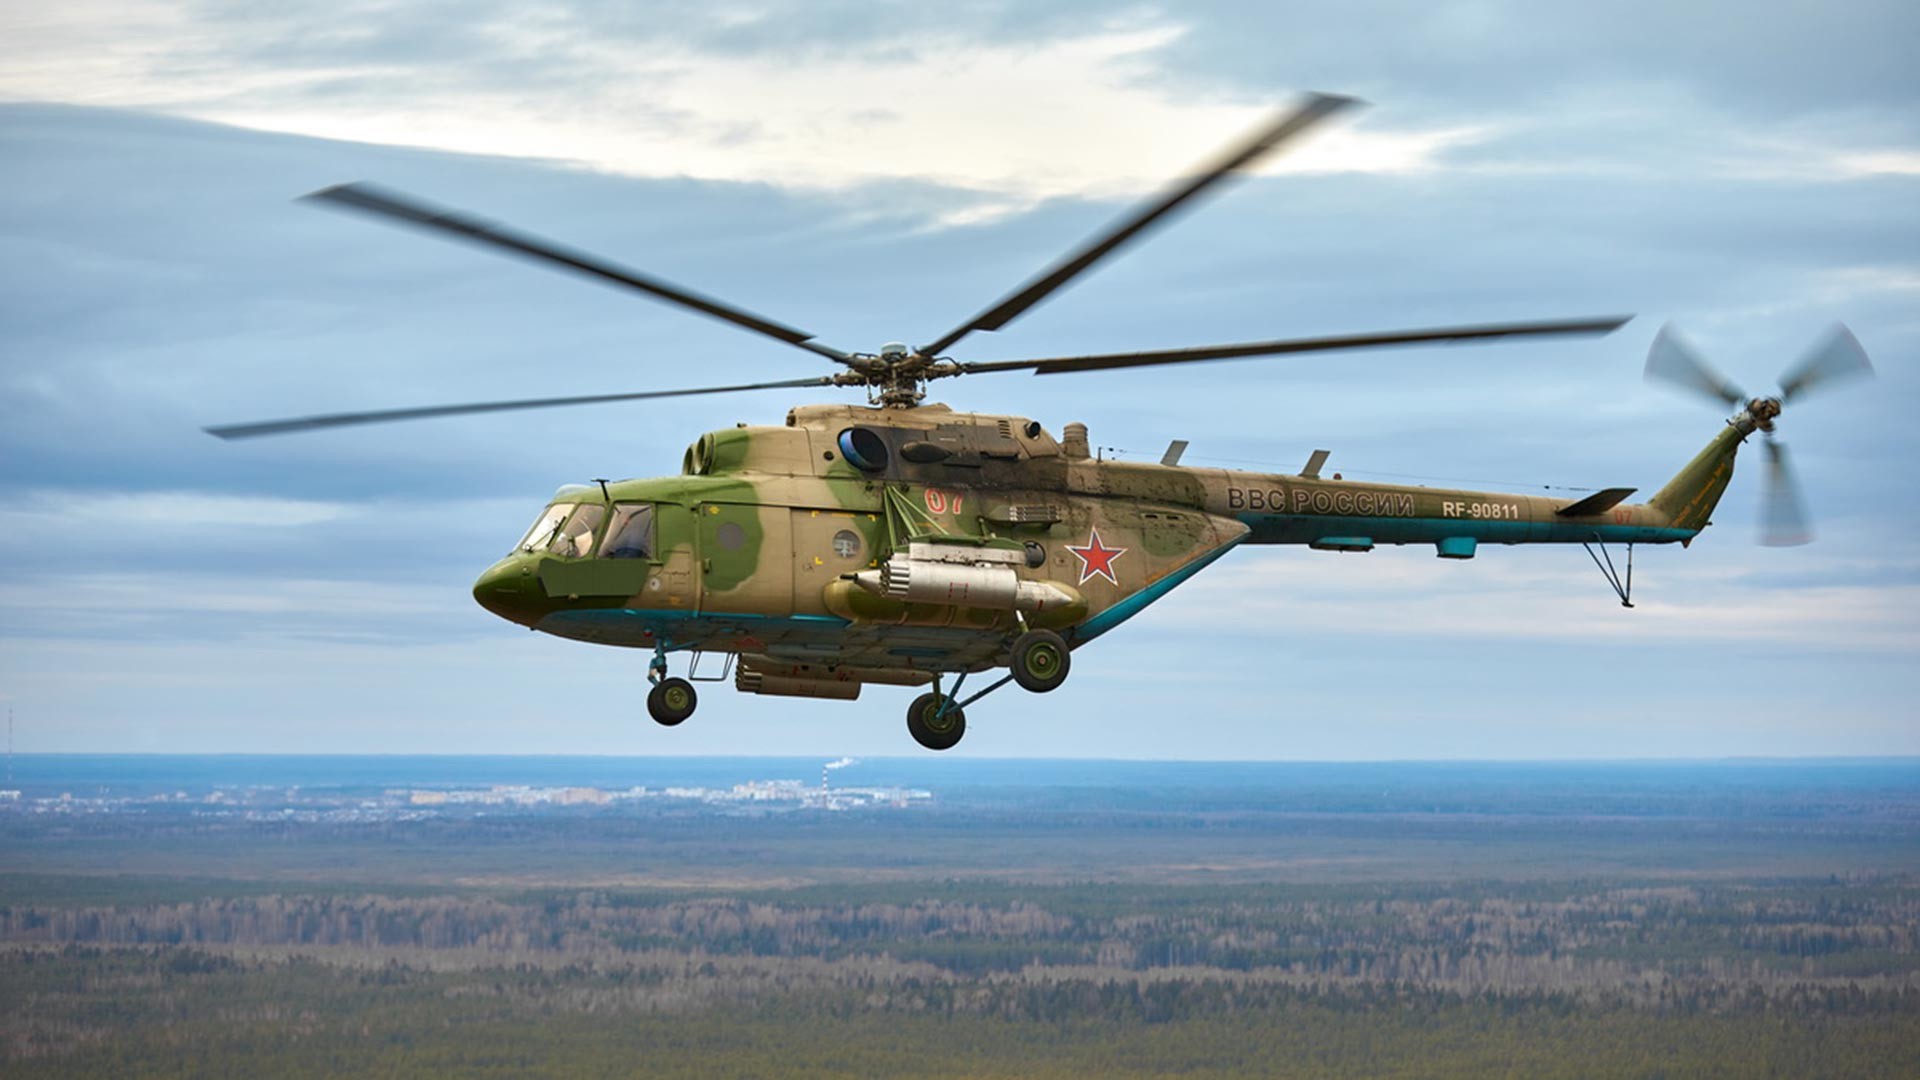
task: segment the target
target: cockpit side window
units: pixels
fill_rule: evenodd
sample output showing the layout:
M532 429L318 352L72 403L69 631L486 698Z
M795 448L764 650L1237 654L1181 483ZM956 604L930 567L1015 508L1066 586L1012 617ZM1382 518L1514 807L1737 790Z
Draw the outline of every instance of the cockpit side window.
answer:
M565 557L583 557L591 552L595 538L595 533L605 514L606 507L599 504L581 504L566 520L546 548L549 554Z
M653 555L653 506L649 504L620 504L615 506L613 519L601 548L600 557L615 559L651 559Z
M575 508L576 504L567 503L554 505L546 508L516 547L515 551L528 552L544 549L555 537L561 525Z

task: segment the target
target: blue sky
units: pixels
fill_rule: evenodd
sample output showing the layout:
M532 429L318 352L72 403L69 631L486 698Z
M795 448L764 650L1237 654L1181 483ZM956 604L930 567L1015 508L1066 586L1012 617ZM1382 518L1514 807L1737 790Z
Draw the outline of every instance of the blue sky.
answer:
M563 481L669 473L700 431L783 416L788 392L439 421L223 445L200 426L318 411L785 378L815 373L806 355L612 290L290 201L326 184L367 178L594 250L860 349L929 337L966 317L1303 88L1356 94L1373 105L956 356L986 360L1519 318L1638 313L1625 330L1596 341L1381 352L1055 378L981 377L940 387L954 407L1090 423L1095 443L1147 458L1180 437L1197 463L1297 465L1318 446L1349 476L1413 475L1460 486L1657 486L1720 427L1716 409L1639 380L1646 344L1669 318L1749 390L1760 391L1835 319L1855 329L1881 378L1808 399L1782 420L1821 535L1805 549L1757 547L1758 469L1750 451L1711 531L1691 548L1641 552L1635 611L1621 610L1578 548L1492 549L1464 564L1410 548L1349 557L1282 548L1239 551L1077 659L1069 687L1043 700L1009 689L971 709L964 755L1215 758L1517 758L1920 753L1920 600L1915 361L1920 343L1920 90L1909 57L1920 21L1910 4L1615 4L1591 16L1528 4L1136 5L547 4L134 4L102 0L0 19L0 686L25 750L907 754L900 692L835 705L707 692L695 720L669 733L644 719L644 656L527 634L479 610L467 589Z

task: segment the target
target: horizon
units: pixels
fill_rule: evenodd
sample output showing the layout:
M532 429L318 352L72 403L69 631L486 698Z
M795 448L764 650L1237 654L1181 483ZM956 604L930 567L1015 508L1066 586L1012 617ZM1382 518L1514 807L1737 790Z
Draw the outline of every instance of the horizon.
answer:
M847 767L868 762L893 761L962 761L985 764L1067 762L1078 764L1134 764L1317 765L1574 764L1591 765L1757 763L1920 763L1920 754L1777 755L1732 755L1705 757L1429 758L1142 758L1132 757L939 755L905 752L897 754L862 754ZM37 750L16 752L15 757L268 758L461 758L675 760L803 761L844 759L833 752L757 754L579 752L575 753L364 751L116 751Z

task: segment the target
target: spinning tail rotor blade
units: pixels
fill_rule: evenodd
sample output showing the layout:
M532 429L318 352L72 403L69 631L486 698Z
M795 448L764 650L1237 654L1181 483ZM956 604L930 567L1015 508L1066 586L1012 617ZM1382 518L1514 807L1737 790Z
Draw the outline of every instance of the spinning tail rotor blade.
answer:
M833 385L835 381L831 375L761 383L673 390L460 404L320 415L271 421L210 427L203 430L223 440L231 440L368 424L472 414L735 392L761 389L811 387Z
M1854 377L1874 375L1874 370L1858 340L1844 325L1836 325L1832 332L1815 347L1780 380L1782 403L1793 401L1815 387Z
M1747 395L1710 365L1688 344L1681 339L1670 323L1661 328L1650 348L1644 374L1650 380L1661 380L1717 399L1729 405L1738 407L1747 400Z
M1796 546L1811 542L1812 534L1797 481L1789 463L1785 445L1769 437L1765 443L1767 455L1767 475L1763 511L1761 543L1768 546Z
M528 234L521 233L470 216L414 200L409 197L365 183L352 183L326 188L308 195L304 199L349 209L443 233L621 285L843 363L848 355L812 341L812 335L671 283Z

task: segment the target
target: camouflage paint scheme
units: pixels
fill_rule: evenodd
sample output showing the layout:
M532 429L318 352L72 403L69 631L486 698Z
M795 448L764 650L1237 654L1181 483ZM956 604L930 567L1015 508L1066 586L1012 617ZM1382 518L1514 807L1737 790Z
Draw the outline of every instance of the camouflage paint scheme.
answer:
M1051 581L1085 603L1025 618L1026 625L1055 629L1075 648L1108 632L1239 544L1296 544L1324 550L1363 551L1375 545L1433 543L1442 557L1470 558L1481 543L1687 543L1703 529L1730 479L1745 425L1730 424L1646 504L1625 504L1623 488L1576 500L1094 459L1077 424L1062 442L1025 418L955 413L940 404L905 409L822 405L794 408L785 426L745 427L709 433L688 450L681 476L565 488L553 504L653 504L651 558L568 557L522 548L493 566L475 583L475 596L489 611L533 629L576 640L666 652L694 650L740 656L739 686L760 692L852 698L865 683L930 683L936 675L1004 667L1023 618L1011 611L905 603L859 589L845 575L881 566L912 542L1033 552L1017 571L1024 580ZM867 428L887 447L885 467L868 471L847 460L839 439L849 428Z

